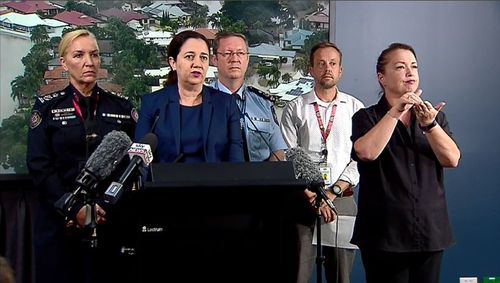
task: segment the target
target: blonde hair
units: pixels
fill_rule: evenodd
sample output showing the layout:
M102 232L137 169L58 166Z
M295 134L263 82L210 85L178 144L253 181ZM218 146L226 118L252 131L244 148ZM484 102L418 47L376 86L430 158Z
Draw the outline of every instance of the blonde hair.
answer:
M76 30L66 33L61 40L58 47L59 56L63 58L68 48L71 44L76 38L84 36L88 36L92 38L96 41L97 50L99 51L99 47L97 46L97 42L95 35L89 31L85 29L78 29L80 30Z

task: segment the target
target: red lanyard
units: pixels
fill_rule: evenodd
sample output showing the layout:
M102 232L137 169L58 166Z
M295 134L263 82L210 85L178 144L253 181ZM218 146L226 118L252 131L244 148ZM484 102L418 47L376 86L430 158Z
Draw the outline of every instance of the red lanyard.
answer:
M81 108L79 104L80 99L77 94L74 94L73 98L72 103L78 116L83 120L83 116ZM99 99L99 95L96 95L96 99L94 107L93 116L94 117L95 117L97 109L97 104ZM91 115L91 113L89 113L87 114Z
M325 132L325 130L323 122L319 111L319 107L317 102L313 103L320 130L322 137L323 144L327 145L326 144L327 138L331 130L336 112L337 105L334 105L332 109L331 113L326 130Z

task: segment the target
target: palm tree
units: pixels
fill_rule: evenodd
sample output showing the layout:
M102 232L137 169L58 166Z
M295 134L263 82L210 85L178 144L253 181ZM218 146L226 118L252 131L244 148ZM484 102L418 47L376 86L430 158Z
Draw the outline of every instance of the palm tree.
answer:
M39 26L34 27L34 28L31 32L31 36L30 38L32 42L36 44L40 44L44 43L49 42L50 38L49 37L45 26L37 25Z
M294 70L296 71L300 71L300 72L303 76L307 76L309 72L309 60L307 57L303 56L299 56L294 58L292 64L293 62Z

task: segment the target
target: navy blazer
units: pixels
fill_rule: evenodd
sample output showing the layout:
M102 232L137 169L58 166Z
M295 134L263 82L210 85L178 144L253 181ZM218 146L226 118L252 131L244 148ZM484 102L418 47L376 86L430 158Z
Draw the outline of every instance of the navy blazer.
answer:
M203 120L201 127L205 157L206 162L220 162L224 161L237 162L244 162L243 147L240 124L240 113L234 97L209 87L203 85L202 96L202 110ZM158 146L154 157L155 162L170 163L177 159L181 154L180 133L180 107L178 86L175 84L149 94L143 95L141 99L141 109L135 133L135 140L140 141L147 133L152 132L158 137Z

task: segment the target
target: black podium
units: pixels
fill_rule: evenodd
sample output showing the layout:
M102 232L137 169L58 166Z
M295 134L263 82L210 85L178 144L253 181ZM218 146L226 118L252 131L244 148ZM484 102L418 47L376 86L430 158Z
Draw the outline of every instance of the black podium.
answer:
M249 162L241 163L165 164L151 164L151 182L146 183L144 188L136 193L138 208L138 244L136 249L139 266L138 278L143 282L247 282L270 281L279 282L283 267L283 240L288 236L283 233L281 219L287 208L287 204L294 195L300 195L307 185L305 181L295 179L292 162Z

